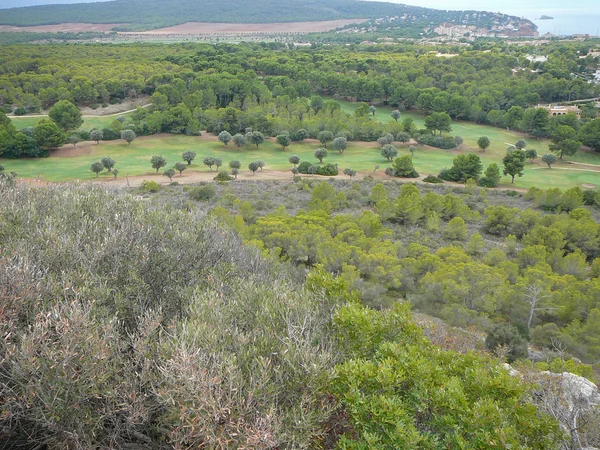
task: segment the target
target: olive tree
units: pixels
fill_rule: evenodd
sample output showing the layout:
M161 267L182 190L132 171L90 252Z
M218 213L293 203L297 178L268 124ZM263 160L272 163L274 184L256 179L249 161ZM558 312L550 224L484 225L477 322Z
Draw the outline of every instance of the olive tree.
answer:
M136 138L136 135L134 131L129 129L128 129L121 131L121 139L125 140L128 144L128 147L132 141Z
M182 172L187 168L185 164L181 162L177 162L174 167L175 169L176 170L180 172L180 176L182 176Z
M196 157L196 153L192 151L185 151L182 155L182 159L188 163L188 165L191 165L191 163Z
M344 137L336 137L332 142L332 148L337 151L341 154L344 153L344 152L348 145L347 139Z
M104 165L99 161L92 163L90 167L90 170L96 174L96 177L98 177L100 172L102 172L104 169Z
M229 132L224 130L225 131L221 131L218 136L218 140L222 142L226 147L231 140L232 140L232 136Z
M322 163L324 158L326 158L328 154L327 150L324 148L318 148L314 153L315 158L317 158L318 159L320 163Z
M156 155L151 157L151 164L154 169L156 169L156 173L158 173L159 169L166 166L167 163L165 159L162 155Z
M97 144L99 144L99 141L103 139L103 131L101 130L95 129L90 132L90 139L94 141L96 141Z
M105 156L101 158L101 161L103 165L107 170L110 173L115 165L116 163L112 158Z

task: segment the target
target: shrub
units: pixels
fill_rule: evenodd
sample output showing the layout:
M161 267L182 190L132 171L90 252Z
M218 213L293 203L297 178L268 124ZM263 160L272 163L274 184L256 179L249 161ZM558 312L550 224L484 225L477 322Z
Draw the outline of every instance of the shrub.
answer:
M221 170L213 179L216 181L230 181L234 179L232 176L230 176L228 172L224 170Z
M510 324L505 324L504 323L494 325L490 330L485 340L486 347L489 351L499 353L499 348L504 347L507 349L507 360L509 363L521 358L526 358L528 354L527 342L521 335L516 327Z
M102 129L102 140L105 140L109 141L113 140L117 140L121 138L121 135L110 128L106 128Z
M303 174L307 174L309 173L309 169L312 165L310 162L306 161L301 161L297 168L299 173Z
M434 175L429 175L423 179L423 182L432 183L438 184L443 183L443 180Z
M142 180L141 188L145 191L154 193L159 191L161 187L157 182L153 181Z
M457 147L457 144L454 138L450 136L434 136L428 133L419 134L416 138L417 142L422 145L426 145L438 148L445 149L452 149Z
M339 171L336 165L332 164L324 164L326 165L318 166L316 174L318 175L327 176L333 176L338 175Z
M188 191L189 197L195 200L200 201L206 201L210 200L216 196L216 190L213 185L208 185L191 187Z

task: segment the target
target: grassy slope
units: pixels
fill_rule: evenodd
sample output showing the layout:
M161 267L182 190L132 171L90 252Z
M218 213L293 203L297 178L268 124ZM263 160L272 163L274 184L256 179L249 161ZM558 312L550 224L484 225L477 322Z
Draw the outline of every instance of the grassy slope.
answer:
M89 130L93 128L102 128L109 127L112 122L116 119L116 116L112 115L111 116L97 117L84 117L84 122L80 128L82 129ZM46 114L34 117L11 117L12 122L18 130L20 130L31 126L35 126L43 118L47 118Z
M239 151L232 146L226 149L219 141L178 135L157 135L136 139L129 148L123 141L103 142L99 145L87 143L80 145L83 154L71 157L53 157L42 159L1 160L6 169L17 172L20 176L30 178L40 177L50 181L64 181L94 179L95 175L89 169L92 162L97 161L103 156L109 156L116 160L121 175L142 175L154 172L149 163L151 156L159 154L165 156L169 167L181 159L182 151L193 150L198 154L196 161L189 169L207 171L202 162L204 156L220 157L226 165L231 159L241 160L243 170L247 170L248 163L257 160L264 160L267 168L275 170L289 170L291 166L288 162L289 155L296 154L303 160L317 162L313 155L315 149L321 146L317 143L294 143L285 152L274 142L267 141L257 150L249 146ZM453 158L460 152L478 152L485 166L492 162L500 164L508 143L516 142L522 136L517 133L467 122L453 123L452 134L462 136L465 141L461 149L451 151L421 147L415 152L414 161L417 170L422 174L437 174L441 168L451 166ZM565 164L558 164L550 171L539 161L533 164L527 163L524 176L516 179L514 187L525 188L533 186L544 188L554 187L567 188L575 185L590 184L600 185L600 171L589 171L583 166L575 167ZM380 156L378 143L351 142L343 156L331 150L325 162L338 163L340 170L348 167L366 173L372 172L376 164L383 170L389 164ZM571 161L600 164L600 155L580 151ZM114 117L100 118L86 118L83 127L87 129L110 124ZM476 140L484 134L493 142L485 154L478 151ZM529 147L537 149L540 155L548 152L548 140L530 141ZM376 113L376 119L385 122L392 121L390 115L392 108L380 107ZM35 124L36 118L14 118L14 123L19 128ZM412 116L419 127L423 125L423 116L413 113L404 113L404 116ZM341 102L344 110L351 112L355 106L350 102ZM503 177L502 186L511 187L510 178ZM407 145L399 146L400 154L407 154Z

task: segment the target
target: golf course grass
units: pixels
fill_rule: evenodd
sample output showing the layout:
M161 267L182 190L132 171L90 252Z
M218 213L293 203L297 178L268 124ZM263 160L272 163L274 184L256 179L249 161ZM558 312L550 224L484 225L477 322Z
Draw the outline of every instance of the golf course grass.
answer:
M90 180L96 178L89 165L107 155L115 160L119 175L142 176L156 173L149 162L153 155L163 155L168 163L159 173L181 161L181 154L188 149L196 152L197 156L188 170L193 171L210 171L201 161L207 156L221 158L225 169L230 160L240 160L243 171L247 171L248 163L258 160L265 161L265 169L289 171L292 166L288 161L290 155L297 155L303 160L317 163L314 152L321 144L313 140L301 143L293 143L284 151L271 139L267 140L257 148L248 145L239 150L231 143L227 148L213 136L192 137L180 135L162 134L136 138L129 147L124 141L102 141L98 144L88 142L80 143L77 150L70 144L52 153L49 158L24 159L14 160L0 159L0 163L9 171L14 171L20 177L54 181ZM531 140L519 133L469 122L453 122L451 135L463 137L464 142L459 149L447 150L418 146L413 158L415 168L421 175L438 174L440 170L451 166L454 158L461 153L476 153L481 157L484 167L495 161L502 169L502 159L506 153L506 148L522 137L528 141L528 148L535 148L540 156L549 152L548 140ZM600 155L592 152L581 151L567 160L583 165L560 162L549 169L538 158L534 164L527 162L523 177L516 179L514 185L510 183L510 176L502 177L501 187L527 188L534 186L541 188L583 186L600 186ZM341 173L345 168L351 168L363 174L372 173L377 165L381 172L390 165L380 154L380 146L375 142L351 142L343 155L331 150L324 162L338 164ZM115 116L102 117L86 117L82 128L86 129L108 127ZM374 119L383 122L390 122L392 107L378 107ZM16 127L21 128L37 123L38 118L13 118ZM476 143L480 136L488 136L492 145L484 152L480 151ZM404 112L402 117L411 116L419 127L423 127L424 117L414 112ZM353 102L340 101L344 110L351 113L356 106ZM408 154L408 144L395 143L401 154ZM110 174L103 172L99 178L113 178Z
M116 119L117 115L109 115L107 116L83 116L84 122L81 126L80 129L89 131L94 128L98 129L107 128ZM45 115L39 115L41 116L19 117L11 117L11 121L15 126L17 130L20 130L32 126L36 126L39 121L44 118L49 117ZM125 116L126 114L121 114Z

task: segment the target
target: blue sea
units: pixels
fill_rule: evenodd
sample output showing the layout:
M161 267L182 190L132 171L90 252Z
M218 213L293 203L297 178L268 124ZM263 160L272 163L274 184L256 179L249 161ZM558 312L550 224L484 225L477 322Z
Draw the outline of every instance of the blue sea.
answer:
M394 3L400 3L431 8L451 10L473 10L499 12L526 18L533 21L538 27L540 34L549 32L556 35L587 34L600 36L600 0L578 0L567 3L563 0L496 0L492 3L488 0L382 0ZM555 17L551 20L537 20L543 15Z
M600 13L593 14L583 14L577 11L562 10L556 11L549 10L547 11L538 11L538 14L529 14L524 16L533 21L538 26L538 30L541 35L548 32L557 35L587 34L600 36ZM538 20L542 14L553 17L555 19L547 20Z

